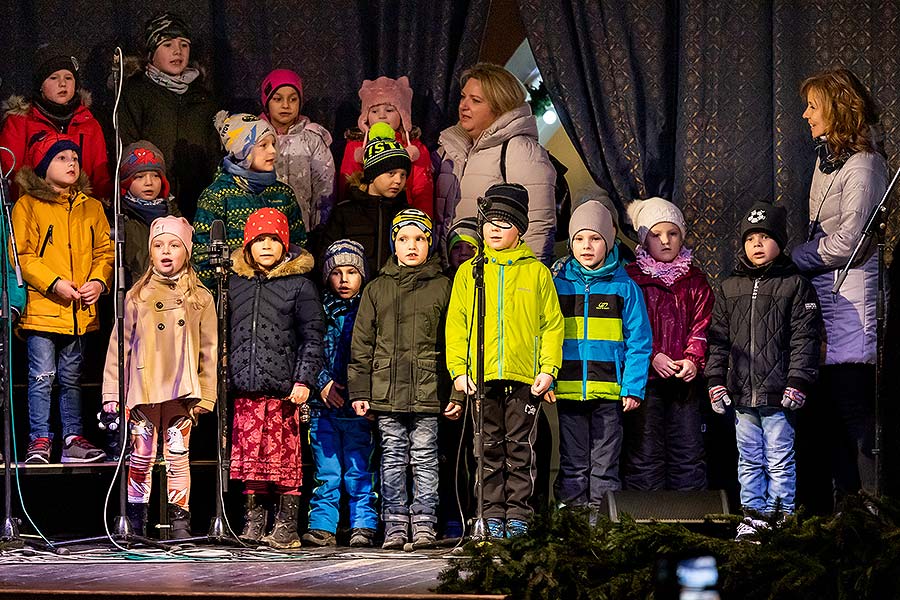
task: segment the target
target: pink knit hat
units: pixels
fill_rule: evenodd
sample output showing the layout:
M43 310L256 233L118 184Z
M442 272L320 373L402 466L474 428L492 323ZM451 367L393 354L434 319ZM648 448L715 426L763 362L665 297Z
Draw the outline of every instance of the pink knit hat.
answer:
M262 109L264 114L268 114L268 103L271 98L277 89L283 86L290 86L297 90L297 92L300 97L300 105L303 106L303 85L302 80L298 74L291 70L287 69L275 69L268 74L262 82L261 89L261 95Z
M184 217L167 216L156 218L151 224L148 245L152 245L152 240L159 235L167 233L172 234L179 238L185 247L190 258L192 250L192 237L194 229L188 221Z
M371 107L381 104L392 104L399 113L401 118L402 143L410 154L410 158L414 163L419 157L419 150L411 145L410 132L413 128L411 116L411 107L413 95L408 78L404 76L394 79L383 76L373 80L364 80L358 94L361 101L361 112L357 122L361 131L367 134L369 127L367 123L368 113ZM362 162L361 153L356 162Z

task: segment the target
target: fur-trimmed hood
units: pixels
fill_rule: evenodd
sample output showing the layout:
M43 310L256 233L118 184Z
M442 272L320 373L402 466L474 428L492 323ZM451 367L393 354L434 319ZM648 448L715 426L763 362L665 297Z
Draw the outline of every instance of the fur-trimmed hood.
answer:
M29 195L41 201L52 203L58 202L61 194L53 189L47 181L37 175L31 167L25 166L17 172L15 180L18 185L21 192ZM82 193L89 196L91 192L91 188L89 179L84 170L81 170L78 180L73 187L74 191Z
M272 269L265 277L271 279L293 275L302 275L310 272L314 266L314 258L309 252L299 246L291 245L290 250L291 258ZM259 274L245 261L243 248L238 248L231 253L232 267L234 273L250 280Z
M32 103L30 99L22 95L12 95L5 100L0 107L4 116L4 118L11 115L25 115L32 109ZM92 97L91 92L83 88L79 88L76 93L80 98L82 107L89 109L92 103Z

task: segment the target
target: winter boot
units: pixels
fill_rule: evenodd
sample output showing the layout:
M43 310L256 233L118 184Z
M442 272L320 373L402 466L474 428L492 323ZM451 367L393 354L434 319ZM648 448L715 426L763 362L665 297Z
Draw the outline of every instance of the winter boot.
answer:
M282 549L300 548L301 542L297 531L299 504L300 500L298 495L283 494L279 496L279 506L272 531L262 538L262 542L273 548Z
M350 534L349 546L353 548L369 548L373 546L376 532L375 529L367 528L352 528Z
M401 549L408 541L409 516L400 514L389 514L384 516L385 530L385 538L381 549L389 550Z
M126 508L126 516L129 521L134 534L143 537L147 537L148 503L138 503L128 502Z
M190 512L187 510L177 505L168 503L168 517L170 525L170 539L176 540L181 539L186 539L192 537L190 522Z
M250 544L259 544L265 532L267 517L267 509L260 503L259 494L245 494L245 504L244 527L240 536L240 540Z
M318 547L336 546L336 538L334 533L320 529L309 529L302 537L302 541L310 545Z
M430 515L414 515L411 517L412 531L412 541L414 545L422 545L433 544L437 538L435 530L435 518Z

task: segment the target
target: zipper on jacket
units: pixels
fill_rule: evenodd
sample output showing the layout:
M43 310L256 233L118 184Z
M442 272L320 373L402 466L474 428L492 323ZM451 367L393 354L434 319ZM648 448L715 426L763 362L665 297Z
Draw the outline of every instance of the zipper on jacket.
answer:
M755 331L756 333L755 314L755 305L758 294L759 280L755 278L751 297L750 318L750 346L749 350L750 366L749 378L751 387L751 406L757 407L757 391L754 378L755 374L755 361L754 359L756 350Z
M53 228L53 224L49 224L46 235L40 249L39 257L43 257L46 250L48 244L52 239Z
M255 376L256 366L255 359L257 343L257 333L258 315L259 301L262 284L261 279L257 276L252 309L251 332L251 337L249 375L249 386L251 390L255 390Z
M400 321L400 296L399 285L393 298L394 300L395 324L393 339L395 347L395 350L399 339ZM390 372L389 378L390 382L389 393L393 395L396 399L396 376L395 376L398 366L397 355L396 350L391 361ZM374 401L376 399L372 398L370 400Z
M374 267L376 274L381 267L381 259L383 248L383 201L379 200L377 209L378 217L378 226L377 231L378 231L376 247L376 254Z
M504 271L505 267L501 264L499 267L498 290L498 346L499 350L498 361L498 379L503 380L503 370L505 349L504 346L504 321L503 317L504 309Z
M583 339L582 364L583 368L582 379L582 400L587 400L587 380L588 376L587 361L588 320L589 310L589 297L590 285L586 283L584 290L583 324Z
M76 195L70 194L68 199L67 218L68 242L68 250L70 265L70 270L69 275L74 281L74 262L72 242L73 238L71 224L73 206ZM79 330L78 325L78 302L74 301L72 302L73 320L73 335L78 335Z

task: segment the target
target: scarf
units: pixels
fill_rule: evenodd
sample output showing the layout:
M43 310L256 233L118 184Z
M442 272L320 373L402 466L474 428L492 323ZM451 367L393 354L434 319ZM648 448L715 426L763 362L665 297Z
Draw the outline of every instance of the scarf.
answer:
M227 156L223 159L222 166L223 171L231 175L239 186L255 194L259 194L266 188L277 183L277 179L275 171L269 171L259 172L244 168L234 163L231 157Z
M77 92L67 104L59 104L48 100L41 95L36 96L32 102L37 111L53 123L58 128L60 132L65 133L76 111L81 104L81 99Z
M823 135L815 139L815 146L819 161L818 169L825 174L830 174L840 169L850 157L852 153L845 152L837 156L833 154L827 142L827 138Z
M190 84L199 77L200 73L197 69L188 67L178 76L169 75L161 71L151 63L148 63L145 71L148 78L155 83L179 95L183 94L187 91Z
M149 226L155 218L168 216L169 212L166 199L162 198L154 200L145 200L132 195L130 191L121 199L126 207L142 221Z
M661 262L656 260L641 246L637 246L636 255L636 263L643 273L659 279L669 287L679 278L686 274L689 270L692 263L692 252L683 246L677 257L672 262Z

